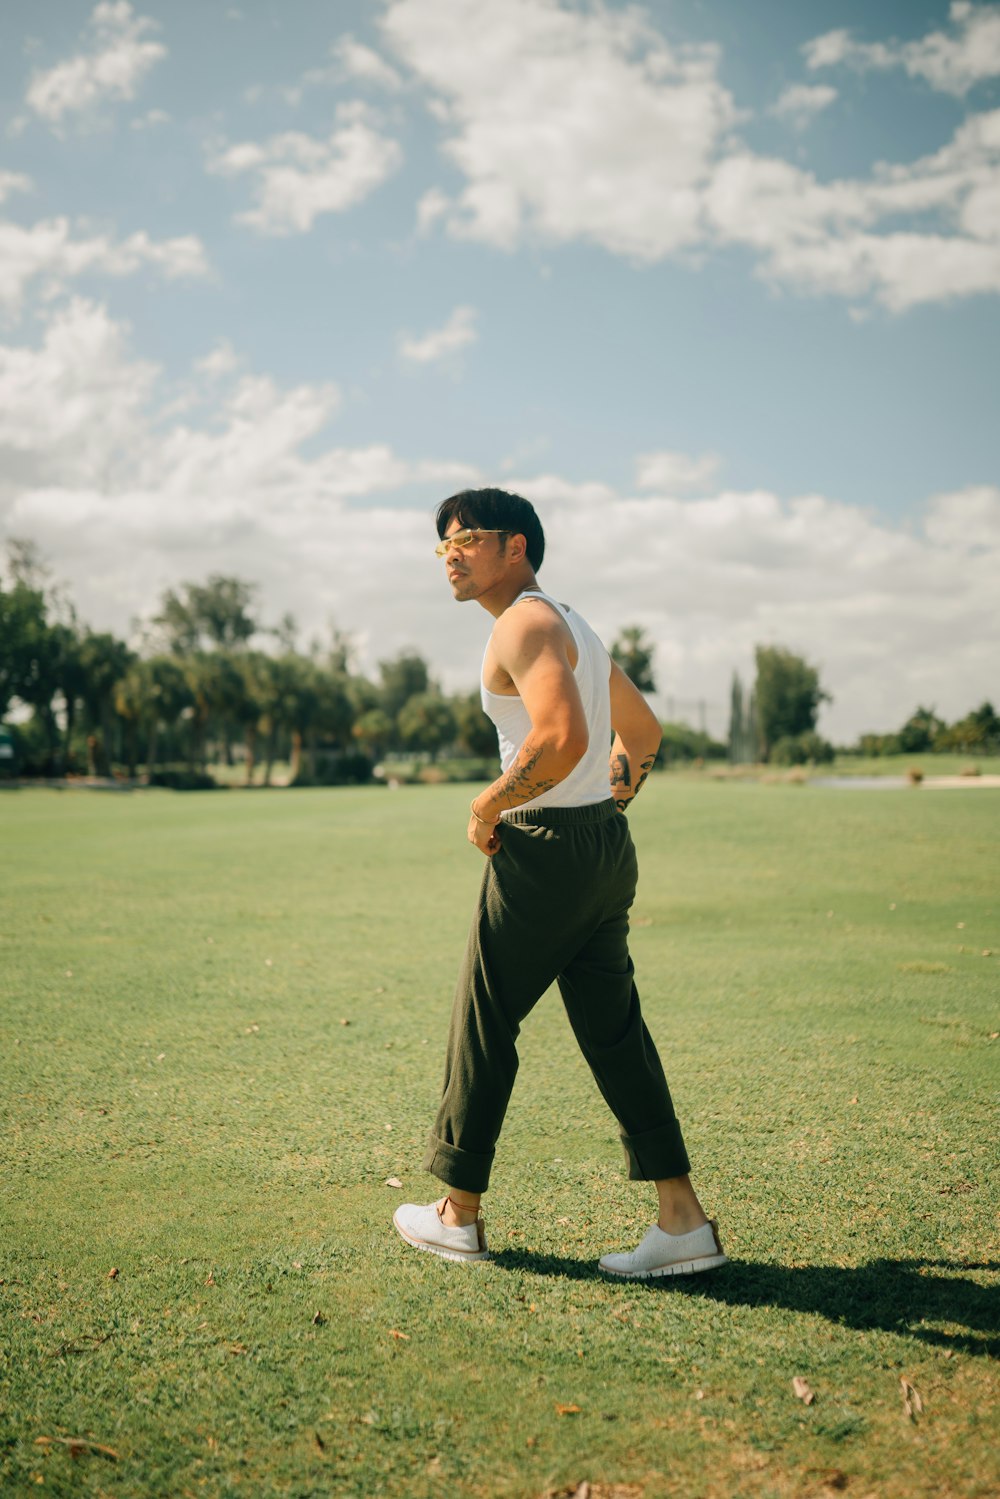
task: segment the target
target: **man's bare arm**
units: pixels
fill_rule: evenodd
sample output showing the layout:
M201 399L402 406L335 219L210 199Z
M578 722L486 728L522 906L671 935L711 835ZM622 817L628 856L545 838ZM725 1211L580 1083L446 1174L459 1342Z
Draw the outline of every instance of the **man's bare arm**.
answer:
M611 716L615 735L610 757L609 775L611 792L619 811L625 812L640 790L653 766L662 736L662 729L655 715L643 696L617 664L612 662L610 678Z
M531 801L567 777L586 751L590 735L567 648L567 632L550 609L521 606L509 620L503 618L494 633L493 647L498 664L510 675L533 725L510 767L474 799L474 823L480 819L481 836L469 838L486 851L486 829L498 820L502 811Z

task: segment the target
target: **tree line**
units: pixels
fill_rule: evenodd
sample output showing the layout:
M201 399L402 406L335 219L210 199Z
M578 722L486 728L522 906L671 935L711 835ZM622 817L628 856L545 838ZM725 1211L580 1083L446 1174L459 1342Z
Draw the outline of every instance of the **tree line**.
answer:
M81 624L63 593L50 585L44 566L29 543L10 546L7 581L0 585L0 722L15 703L27 711L5 726L21 773L57 776L78 772L107 777L117 765L132 779L141 765L152 784L209 785L208 764L241 761L247 784L261 768L268 786L276 763L286 762L291 783L365 781L385 754L409 752L433 758L446 748L466 756L487 757L496 754L496 736L476 693L445 695L433 679L427 662L414 651L381 662L374 681L354 669L350 638L336 631L304 652L295 649L296 623L289 616L270 628L260 618L256 585L223 574L165 591L137 649L108 632L97 632Z
M244 780L271 785L275 764L284 763L292 785L367 781L386 756L496 758L496 732L481 708L478 691L445 695L419 652L405 651L379 663L375 678L356 671L350 638L337 630L305 652L296 649L297 626L290 615L270 627L262 621L256 584L220 574L165 590L136 647L83 625L30 542L10 542L6 581L0 581L0 772L15 767L24 775L110 774L117 769L135 780L140 766L151 784L213 785L209 765L241 763ZM816 667L783 646L759 646L755 650L755 679L749 689L733 674L728 735L721 741L682 722L666 722L659 763L727 758L734 763L828 763L836 751L816 729L819 707L830 700ZM863 735L849 753L872 755L952 750L983 753L1000 750L1000 721L988 702L951 725L921 706L895 734ZM641 627L627 626L612 645L610 653L643 692L655 692L654 648ZM21 710L3 723L12 706Z
M818 669L781 646L758 646L755 652L756 680L748 693L737 673L733 677L728 741L729 759L735 763L762 761L783 765L830 763L836 756L834 746L818 734L816 727L820 705L833 700L821 686ZM988 700L950 726L931 709L918 707L897 733L862 734L853 746L845 747L840 752L864 757L925 752L1000 753L1000 719Z

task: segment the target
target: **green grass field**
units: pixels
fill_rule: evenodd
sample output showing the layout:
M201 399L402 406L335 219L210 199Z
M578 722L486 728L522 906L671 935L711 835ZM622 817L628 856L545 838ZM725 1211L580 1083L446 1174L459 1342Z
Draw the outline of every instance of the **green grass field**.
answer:
M718 1217L731 1266L675 1284L606 1283L593 1266L605 1249L632 1246L652 1219L652 1190L625 1181L615 1132L552 992L523 1031L522 1066L487 1203L492 1263L452 1266L404 1247L389 1227L394 1204L436 1195L418 1164L437 1101L451 989L482 865L464 841L468 787L200 794L9 791L0 793L0 1170L0 1491L4 1495L497 1495L517 1499L589 1489L601 1496L996 1495L1000 1482L996 1416L1000 1330L996 1090L1000 1065L1000 793L847 792L806 787L701 783L655 776L632 815L642 872L632 943L646 1015L661 1048L706 1207ZM792 1392L796 1375L816 1394L808 1406ZM922 1398L906 1414L902 1379Z

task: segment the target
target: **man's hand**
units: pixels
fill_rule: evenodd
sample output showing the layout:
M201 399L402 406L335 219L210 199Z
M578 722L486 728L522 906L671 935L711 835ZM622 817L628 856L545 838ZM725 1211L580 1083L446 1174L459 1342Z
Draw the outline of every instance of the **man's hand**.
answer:
M477 816L474 810L475 801L473 801L467 833L469 842L475 846L485 855L491 858L497 853L500 847L500 840L498 832L499 823L493 824Z

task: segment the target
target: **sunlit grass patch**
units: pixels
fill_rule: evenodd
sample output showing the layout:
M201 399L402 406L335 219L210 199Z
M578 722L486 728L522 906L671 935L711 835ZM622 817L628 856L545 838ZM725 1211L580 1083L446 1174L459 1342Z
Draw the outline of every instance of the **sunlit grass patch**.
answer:
M594 1268L600 1252L633 1244L651 1220L652 1194L625 1180L614 1129L552 993L523 1028L522 1064L486 1209L493 1262L458 1268L406 1250L389 1227L394 1204L435 1195L418 1166L439 1090L450 994L481 867L464 840L468 796L462 787L124 796L5 793L0 934L0 1085L5 1222L0 1241L0 1489L4 1494L503 1495L518 1499L579 1488L651 1495L987 1495L996 1473L986 1412L997 1396L996 969L1000 914L994 878L1000 799L709 784L654 777L633 814L642 875L632 942L645 1012L663 1055L706 1204L720 1219L729 1268L670 1287L609 1283ZM923 1409L906 1413L901 1380L920 1393Z

